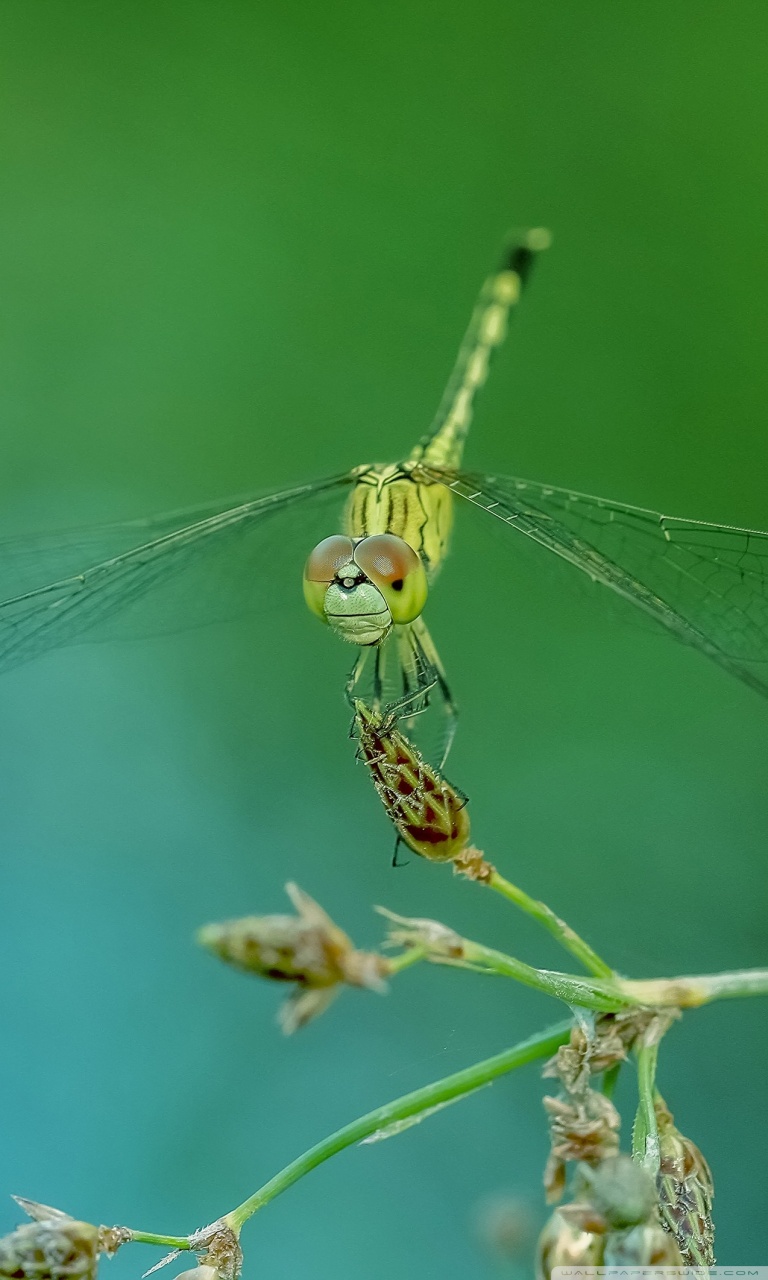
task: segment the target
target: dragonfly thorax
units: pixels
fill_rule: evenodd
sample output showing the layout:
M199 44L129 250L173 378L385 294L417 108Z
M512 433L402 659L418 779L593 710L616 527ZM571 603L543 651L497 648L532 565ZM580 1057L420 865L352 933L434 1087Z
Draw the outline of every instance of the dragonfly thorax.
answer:
M446 554L451 525L452 494L448 486L425 479L417 461L407 461L399 464L374 465L360 470L346 506L344 516L345 533L355 541L376 535L390 534L402 540L420 556L431 582Z

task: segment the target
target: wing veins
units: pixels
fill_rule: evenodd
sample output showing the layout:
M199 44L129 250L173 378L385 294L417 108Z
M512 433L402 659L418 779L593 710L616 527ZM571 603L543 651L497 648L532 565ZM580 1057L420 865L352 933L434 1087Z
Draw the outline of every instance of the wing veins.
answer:
M727 548L713 547L709 558L683 538L670 541L665 524L677 518L560 489L511 478L424 468L426 478L445 484L466 501L496 517L649 614L680 639L697 648L763 695L768 695L768 682L749 668L768 662L768 637L764 626L749 613L758 602L754 595L743 603L734 603L726 594L733 588L749 591L744 579L747 574L766 588L766 578L755 570L720 557ZM714 631L731 629L730 639L749 645L758 640L759 656L734 653L707 632L706 623L687 615L665 597L666 589L659 590L622 564L615 552L607 554L568 524L567 519L592 525L597 535L610 524L631 553L633 536L641 535L645 553L656 558L701 593L716 611L711 621ZM749 539L765 539L768 551L768 535L760 531L679 519L679 524L729 537L733 535L748 539L738 558L755 553L746 551ZM536 504L565 501L566 511L558 510L558 516ZM681 548L689 563L667 552L665 547ZM715 576L724 579L716 588L708 582L710 565ZM608 523L597 520L593 513L599 509L608 513ZM576 498L583 502L587 511L573 511ZM627 524L614 520L614 514L627 516ZM719 617L716 602L728 613ZM653 580L653 562L651 558L650 576Z
M0 603L0 635L5 631L5 640L0 642L0 667L6 668L86 632L99 622L124 609L153 588L158 582L186 566L178 562L184 551L203 552L215 545L217 538L230 531L240 529L244 534L262 518L290 504L350 483L357 472L352 471L246 502L170 532L92 565L83 572L9 598ZM12 615L15 609L23 609L16 618Z

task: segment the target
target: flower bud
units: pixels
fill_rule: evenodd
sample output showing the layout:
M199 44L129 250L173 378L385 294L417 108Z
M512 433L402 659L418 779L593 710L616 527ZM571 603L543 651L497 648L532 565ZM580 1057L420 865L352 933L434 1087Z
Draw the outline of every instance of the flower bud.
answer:
M275 981L295 984L297 990L281 1010L280 1021L284 1031L290 1033L324 1010L334 997L341 984L365 987L380 991L384 989L383 977L387 971L387 959L375 954L356 951L348 937L312 899L292 883L285 888L297 911L296 915L253 916L205 926L198 932L198 941L226 962L237 968Z
M57 1216L41 1221L34 1221L24 1225L0 1240L0 1279L5 1280L95 1280L99 1253L99 1229L93 1225L72 1219L54 1210Z
M658 1126L660 1149L660 1168L657 1180L660 1216L665 1228L676 1240L684 1263L691 1266L714 1266L714 1226L712 1217L713 1181L709 1167L698 1147L675 1127L672 1116L661 1098L657 1097L655 1107Z
M392 714L382 717L358 700L355 704L355 724L359 742L359 754L370 770L375 788L389 817L403 842L415 853L431 861L444 862L453 860L465 851L469 841L470 827L466 798L425 761L416 748L396 727L396 717Z

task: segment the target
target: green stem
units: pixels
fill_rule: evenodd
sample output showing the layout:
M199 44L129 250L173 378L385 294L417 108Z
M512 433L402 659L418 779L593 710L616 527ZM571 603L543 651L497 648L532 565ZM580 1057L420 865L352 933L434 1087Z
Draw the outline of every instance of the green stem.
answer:
M654 1103L656 1071L659 1045L657 1040L650 1044L643 1045L637 1052L639 1105L633 1129L633 1154L655 1178L659 1171L660 1157L658 1127Z
M140 1231L129 1228L131 1242L141 1243L187 1251L190 1247L190 1237L180 1237Z
M637 999L617 987L612 980L593 980L579 976L534 968L518 959L466 939L462 939L462 959L453 960L437 953L434 958L439 963L455 964L460 968L463 961L474 968L512 978L569 1004L603 1012L610 1012L640 1003Z
M572 955L579 961L591 975L601 978L610 978L613 973L612 969L566 922L561 919L543 902L533 898L504 877L494 868L487 882L488 886L514 904L539 923Z
M251 1215L316 1167L345 1148L398 1121L412 1117L428 1109L450 1101L483 1085L503 1074L556 1051L569 1037L571 1026L569 1022L560 1024L528 1039L501 1053L392 1101L343 1127L311 1148L288 1165L240 1205L225 1216L224 1222L237 1234Z
M393 957L387 957L387 971L388 975L394 975L399 973L416 963L424 959L427 953L424 947L414 946Z
M753 969L721 973L679 977L670 979L634 980L616 979L617 988L635 1001L644 1005L689 1008L697 1007L717 999L768 994L768 969Z
M669 979L634 980L623 978L614 972L605 977L589 977L536 968L514 957L460 936L438 922L414 920L398 916L379 908L388 918L405 927L391 932L391 940L405 946L406 952L394 960L398 967L406 967L408 950L417 952L410 962L421 959L440 964L508 977L570 1004L602 1012L610 1012L629 1007L686 1008L697 1007L716 999L768 993L768 969L734 971L718 974L688 976Z

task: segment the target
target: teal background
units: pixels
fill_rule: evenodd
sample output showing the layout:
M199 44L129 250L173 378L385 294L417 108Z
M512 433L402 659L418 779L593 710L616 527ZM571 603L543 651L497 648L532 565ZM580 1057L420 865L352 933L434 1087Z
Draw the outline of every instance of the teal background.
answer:
M401 457L429 422L478 287L509 224L546 223L556 234L484 397L466 454L470 463L702 518L766 527L767 11L760 3L476 3L274 4L6 0L2 8L2 410L0 518L7 535L124 518L305 480L363 461ZM371 904L438 918L534 962L559 968L557 948L505 905L421 862L390 870L391 833L353 753L341 691L348 657L303 610L296 576L277 571L254 583L255 616L159 639L68 648L0 681L3 1053L0 1057L0 1188L61 1206L87 1219L184 1232L227 1210L306 1146L364 1110L500 1049L561 1016L543 997L466 974L414 969L383 999L348 991L322 1020L285 1042L273 1024L278 995L199 954L191 935L207 919L284 908L283 881L295 878L364 946L381 937ZM543 558L461 510L452 555L427 613L463 711L450 774L470 794L476 840L511 877L554 905L624 972L647 976L765 964L766 704L705 660L634 624ZM476 1202L504 1188L524 1197L543 1221L540 1181L547 1145L537 1072L529 1068L388 1144L345 1152L276 1202L245 1230L246 1277L484 1277L502 1274L473 1231ZM659 1080L682 1129L702 1146L715 1171L719 1261L765 1264L765 1005L734 1001L691 1014L664 1042ZM160 1255L136 1246L110 1264L111 1280L134 1277ZM622 1096L628 1144L633 1084L628 1070ZM11 1229L19 1213L0 1200L0 1227Z

